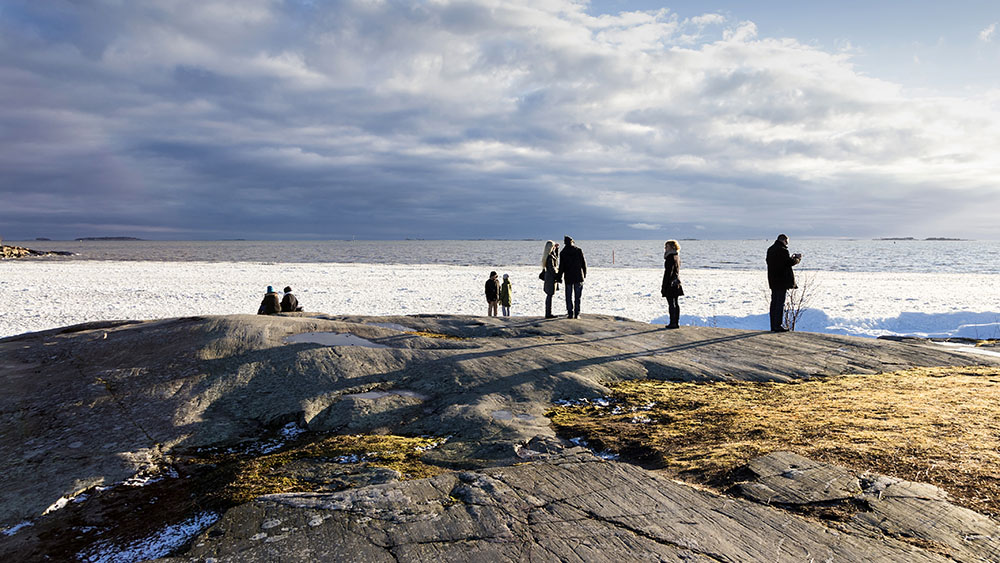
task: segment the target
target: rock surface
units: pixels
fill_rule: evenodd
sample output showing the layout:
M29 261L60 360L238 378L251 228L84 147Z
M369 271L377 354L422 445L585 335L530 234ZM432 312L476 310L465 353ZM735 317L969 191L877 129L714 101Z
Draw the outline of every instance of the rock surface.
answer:
M21 258L31 256L64 255L71 255L71 252L51 251L38 251L22 247L6 245L0 245L0 259L4 259Z
M777 452L752 461L744 470L745 481L736 484L735 488L745 497L765 504L801 506L811 504L848 502L855 506L856 514L846 522L845 531L873 537L894 537L923 546L956 561L1000 561L1000 524L971 510L950 503L946 493L937 487L874 474L855 475L843 468L813 461L790 452Z
M574 454L536 463L444 475L431 479L367 487L339 493L271 495L233 510L198 539L187 556L170 561L200 561L239 562L342 560L365 561L673 561L737 562L870 561L912 563L952 560L900 540L861 533L845 533L780 510L723 496L666 479L631 465L599 460L588 454Z
M917 366L1000 364L1000 359L965 354L918 342L897 342L805 333L780 334L702 327L667 331L648 324L603 316L563 319L426 316L375 318L294 313L275 316L242 315L86 324L0 340L0 367L6 391L0 401L0 472L0 529L37 520L50 506L96 486L120 483L142 471L167 465L173 455L205 446L225 446L253 440L290 422L310 431L448 436L448 442L424 455L429 462L456 469L476 469L538 458L563 448L543 415L555 400L605 396L604 383L623 379L654 378L696 381L732 379L788 381L815 376L888 371ZM349 334L381 347L287 343L287 337L311 332ZM577 461L575 468L596 471L618 466ZM18 545L31 543L32 527L17 532ZM585 537L586 523L573 537ZM427 487L403 482L399 487Z

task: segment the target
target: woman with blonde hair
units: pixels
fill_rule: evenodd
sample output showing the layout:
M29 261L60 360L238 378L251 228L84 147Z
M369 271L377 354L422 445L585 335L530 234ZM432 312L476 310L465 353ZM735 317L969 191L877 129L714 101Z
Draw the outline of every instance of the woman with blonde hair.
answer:
M546 241L542 256L541 265L543 269L541 276L544 282L544 291L546 295L545 304L545 318L554 318L552 311L552 299L559 281L557 272L558 256L558 244L549 239Z
M664 328L671 329L679 328L679 318L680 314L679 301L679 296L685 295L679 277L680 264L679 251L679 243L675 240L667 240L664 246L664 274L661 289L661 295L668 300L669 324Z

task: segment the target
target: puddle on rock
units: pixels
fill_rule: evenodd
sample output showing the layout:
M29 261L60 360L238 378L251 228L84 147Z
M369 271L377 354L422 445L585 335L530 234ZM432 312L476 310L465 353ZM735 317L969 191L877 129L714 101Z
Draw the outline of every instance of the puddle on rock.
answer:
M373 348L389 348L389 346L373 342L349 333L315 332L308 332L290 336L285 339L285 342L290 344L305 343L312 343L327 346L355 346Z

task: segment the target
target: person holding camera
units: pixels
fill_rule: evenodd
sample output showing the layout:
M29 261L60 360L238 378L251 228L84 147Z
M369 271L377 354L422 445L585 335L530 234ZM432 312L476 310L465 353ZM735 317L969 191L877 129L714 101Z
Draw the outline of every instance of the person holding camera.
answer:
M788 290L797 288L792 268L800 262L802 257L800 253L790 254L788 250L788 237L784 234L780 234L772 246L768 248L766 258L769 287L771 291L770 316L770 332L785 332L789 330L783 326L785 301Z

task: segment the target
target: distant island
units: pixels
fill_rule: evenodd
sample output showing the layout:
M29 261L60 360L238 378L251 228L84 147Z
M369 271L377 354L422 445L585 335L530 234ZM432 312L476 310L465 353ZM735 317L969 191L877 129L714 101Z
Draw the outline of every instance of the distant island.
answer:
M81 237L74 240L79 241L143 241L144 239L133 237Z
M970 239L953 238L943 237L930 237L922 239L918 239L914 237L883 237L874 239L872 240L885 241L915 241L919 240L928 241L966 241Z

